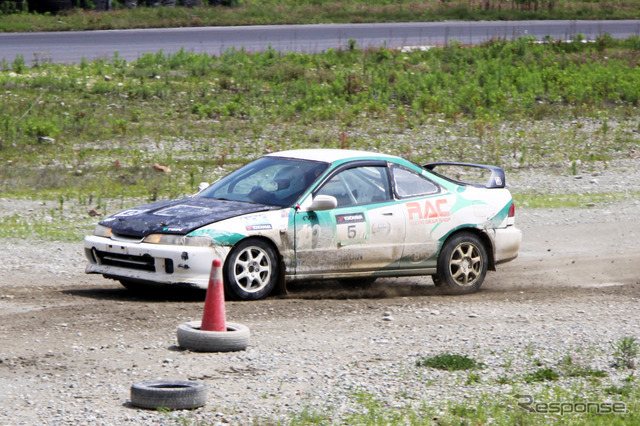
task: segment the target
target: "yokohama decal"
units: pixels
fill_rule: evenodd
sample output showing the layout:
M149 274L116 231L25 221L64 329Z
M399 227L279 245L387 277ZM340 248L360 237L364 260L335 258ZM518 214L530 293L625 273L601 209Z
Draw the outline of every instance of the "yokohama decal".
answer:
M270 224L259 224L255 225L248 225L246 226L246 230L252 231L265 230L270 230L272 229L272 225Z
M361 222L365 222L365 218L363 213L353 213L355 214L350 214L336 215L336 223L338 224L353 223Z

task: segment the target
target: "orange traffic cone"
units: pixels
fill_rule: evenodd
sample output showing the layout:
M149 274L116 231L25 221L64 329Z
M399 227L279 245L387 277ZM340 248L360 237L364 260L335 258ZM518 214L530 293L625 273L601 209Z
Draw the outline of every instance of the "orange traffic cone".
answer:
M226 322L225 303L224 288L222 276L221 262L218 258L212 261L212 266L208 288L206 295L203 316L200 329L204 331L227 331Z

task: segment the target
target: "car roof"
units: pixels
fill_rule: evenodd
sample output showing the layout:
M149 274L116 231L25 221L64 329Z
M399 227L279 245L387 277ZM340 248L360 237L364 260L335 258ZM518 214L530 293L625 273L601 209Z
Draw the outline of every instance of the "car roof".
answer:
M272 153L266 156L271 156L293 158L303 160L308 160L326 162L332 163L332 162L351 159L368 158L377 158L398 159L398 157L386 154L373 152L354 150L332 149L302 149L298 150L290 150Z

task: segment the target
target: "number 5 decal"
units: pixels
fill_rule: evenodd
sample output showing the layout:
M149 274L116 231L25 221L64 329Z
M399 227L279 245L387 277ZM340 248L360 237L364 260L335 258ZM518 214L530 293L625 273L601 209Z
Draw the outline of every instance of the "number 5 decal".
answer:
M348 228L347 235L349 239L353 239L356 238L357 233L356 229L356 225L348 225L347 230Z
M357 243L365 241L367 237L367 229L368 227L364 213L353 213L349 214L335 215L336 222L337 240L341 245Z

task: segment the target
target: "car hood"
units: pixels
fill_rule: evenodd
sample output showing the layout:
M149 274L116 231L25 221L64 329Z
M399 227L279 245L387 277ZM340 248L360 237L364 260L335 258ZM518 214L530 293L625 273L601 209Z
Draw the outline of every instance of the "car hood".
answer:
M142 238L150 234L157 233L186 234L205 225L233 217L268 210L278 209L281 207L260 204L198 197L190 197L177 200L162 201L122 211L102 220L99 224L112 228L112 233L123 236Z

